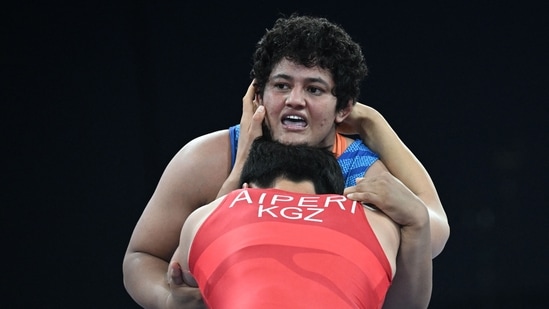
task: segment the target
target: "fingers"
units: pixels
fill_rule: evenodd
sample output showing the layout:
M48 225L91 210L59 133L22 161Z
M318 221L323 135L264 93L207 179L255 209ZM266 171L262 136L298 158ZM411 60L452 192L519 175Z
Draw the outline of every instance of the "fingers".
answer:
M425 222L425 217L429 218L426 207L420 199L400 181L389 173L383 173L374 177L370 177L362 179L357 179L357 185L352 187L347 188L344 192L347 198L365 203L374 205L399 225L404 226L419 226Z
M242 105L243 111L243 116L246 115L251 115L255 110L258 104L256 100L256 89L254 85L255 84L255 80L253 80L251 84L249 86L243 98L243 107Z
M346 187L344 190L343 195L347 196L348 195L353 193L357 191L357 190L356 186L352 186L350 187Z
M376 205L378 203L379 199L380 198L376 198L376 195L370 192L364 192L355 191L344 195L349 199L352 200L359 202L372 204Z
M265 118L265 110L264 106L259 106L254 112L254 103L257 107L257 102L255 101L256 93L254 84L255 80L249 86L245 96L243 98L243 110L240 125L240 135L238 141L238 146L237 157L235 165L243 163L247 157L247 154L254 140L262 135L262 124Z
M263 134L262 129L262 123L265 116L264 107L260 105L252 117L251 122L246 124L246 123L241 122L241 137L244 130L248 135L248 139L250 143L257 138Z
M174 261L173 261L169 263L168 276L168 282L172 285L182 285L184 282L183 277L183 273L181 267L178 262Z
M361 191L360 190L358 187L358 186L363 180L365 178L356 178L355 183L358 185L348 187L345 188L343 194L349 198L350 199L356 200L359 201L355 198L357 198L356 193Z
M255 96L255 85L254 87L255 80L248 86L247 91L244 97L243 96L243 101L246 102L250 102L254 100Z
M262 106L258 106L257 110L255 111L253 116L252 119L252 126L257 127L259 127L259 130L261 130L261 125L265 117L265 110L264 106L260 105ZM253 128L256 129L258 128Z
M264 106L258 106L258 103L256 99L256 90L254 85L255 79L250 85L243 99L243 113L241 123L241 130L244 129L251 133L251 138L256 138L262 134L262 123L265 117L265 111ZM250 116L252 121L248 125L248 120Z

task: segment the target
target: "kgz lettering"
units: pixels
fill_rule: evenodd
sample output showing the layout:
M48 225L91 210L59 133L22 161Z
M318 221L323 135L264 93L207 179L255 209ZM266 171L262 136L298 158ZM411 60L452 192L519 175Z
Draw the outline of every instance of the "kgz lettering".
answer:
M324 208L320 208L308 207L307 208L301 207L286 207L272 206L265 209L264 205L259 205L258 212L258 217L261 218L265 215L266 216L270 216L274 218L282 217L289 220L302 220L312 222L323 222L322 219L317 218L316 216L324 211Z

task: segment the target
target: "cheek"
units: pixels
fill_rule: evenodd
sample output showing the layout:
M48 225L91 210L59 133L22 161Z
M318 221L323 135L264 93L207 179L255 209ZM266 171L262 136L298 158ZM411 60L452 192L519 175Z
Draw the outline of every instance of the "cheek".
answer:
M264 105L266 117L270 117L274 112L274 110L275 110L273 105L268 103L263 102L263 107Z
M263 102L263 106L264 105L267 117L271 117L279 113L281 109L283 106L283 104L279 104L272 100L264 100Z
M319 123L319 127L324 128L328 127L332 127L334 124L334 119L330 118L323 118Z
M265 120L264 120L268 127L271 127L271 123L273 123L278 118L278 114L276 105L269 103L262 102L265 108Z
M326 110L322 111L323 110L319 110L315 112L317 113L312 114L313 118L318 119L318 125L322 127L327 126L331 126L335 123L336 119L336 115L335 112L326 112Z

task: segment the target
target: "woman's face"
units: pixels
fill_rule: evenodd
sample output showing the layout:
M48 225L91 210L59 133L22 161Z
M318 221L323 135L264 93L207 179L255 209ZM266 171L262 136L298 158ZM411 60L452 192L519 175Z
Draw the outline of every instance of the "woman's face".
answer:
M331 93L335 85L330 72L319 67L308 68L283 58L273 69L266 84L262 96L259 100L259 104L264 104L266 112L265 124L269 127L273 139L286 144L305 144L317 146L331 146L335 140L336 124L344 120L350 112L352 107L336 112L337 98Z

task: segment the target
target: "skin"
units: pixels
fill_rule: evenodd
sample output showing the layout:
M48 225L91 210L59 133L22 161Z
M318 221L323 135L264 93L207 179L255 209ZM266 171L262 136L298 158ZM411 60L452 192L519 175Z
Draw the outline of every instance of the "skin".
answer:
M347 132L351 131L359 133L363 140L374 152L378 153L381 160L389 171L423 202L429 214L431 235L431 255L433 259L441 253L450 235L450 228L448 224L447 217L433 182L425 168L398 136L380 113L368 106L357 103L353 111L338 128L339 131ZM346 188L344 194L353 199L368 202L372 198L368 188L368 182L357 182L356 186ZM399 209L406 210L401 204Z
M332 80L330 72L317 67L307 68L284 59L274 67L271 76L259 101L266 109L266 121L272 133L272 138L286 144L305 143L310 145L331 146L335 137L336 130L336 123L340 123L352 112L350 107L338 112L335 111L336 97L332 95L331 91L334 86ZM286 117L296 117L301 121L291 121Z
M259 106L255 113L249 109L254 104L243 104L244 113L241 122L241 132L239 140L237 158L233 169L219 192L218 196L225 194L232 190L238 188L238 180L248 150L255 137L261 135L261 123L264 119L271 132L273 139L288 144L306 143L310 145L332 146L336 132L336 125L344 121L352 110L351 102L342 110L336 111L337 98L332 94L334 83L330 72L317 67L309 68L283 59L273 68L269 80L265 86L264 92L256 97L255 104ZM299 121L289 121L291 117L299 119ZM250 88L245 99L250 99ZM346 143L350 144L352 140L348 138ZM248 116L253 113L253 117ZM251 123L248 118L252 118Z
M254 112L252 101L256 90L251 85L243 101L243 112L236 166L231 170L230 146L228 131L222 130L196 138L181 149L167 166L154 193L137 223L129 243L123 264L124 282L126 289L137 303L146 308L203 308L199 290L183 285L183 275L180 265L175 262L168 264L179 243L180 232L186 218L197 208L213 201L216 197L236 188L237 181L246 152L254 138L261 133L261 122L265 118L275 138L288 143L304 141L329 146L333 142L337 124L342 122L355 131L361 133L366 142L374 140L372 150L386 156L387 161L396 160L389 167L397 178L392 175L381 161L374 163L367 172L363 181L346 191L350 198L372 202L391 217L399 218L396 222L402 225L402 238L414 239L421 235L421 240L411 248L406 260L397 259L397 269L408 266L413 275L395 276L396 288L391 287L389 295L403 295L418 303L421 308L430 297L431 258L441 251L448 237L449 229L443 209L428 174L380 116L363 105L353 107L351 103L343 110L335 112L335 98L331 93L334 83L329 72L316 68L307 68L288 62L281 62L274 69L263 93L255 96L260 107ZM306 122L305 126L286 123L285 118L289 114L302 117ZM380 181L381 187L376 191L368 190L370 181ZM416 282L428 282L420 287L409 288ZM392 190L396 190L402 195L392 196ZM388 190L382 185L388 185L396 187ZM426 295L419 300L416 293ZM421 254L417 254L418 248L423 249Z

